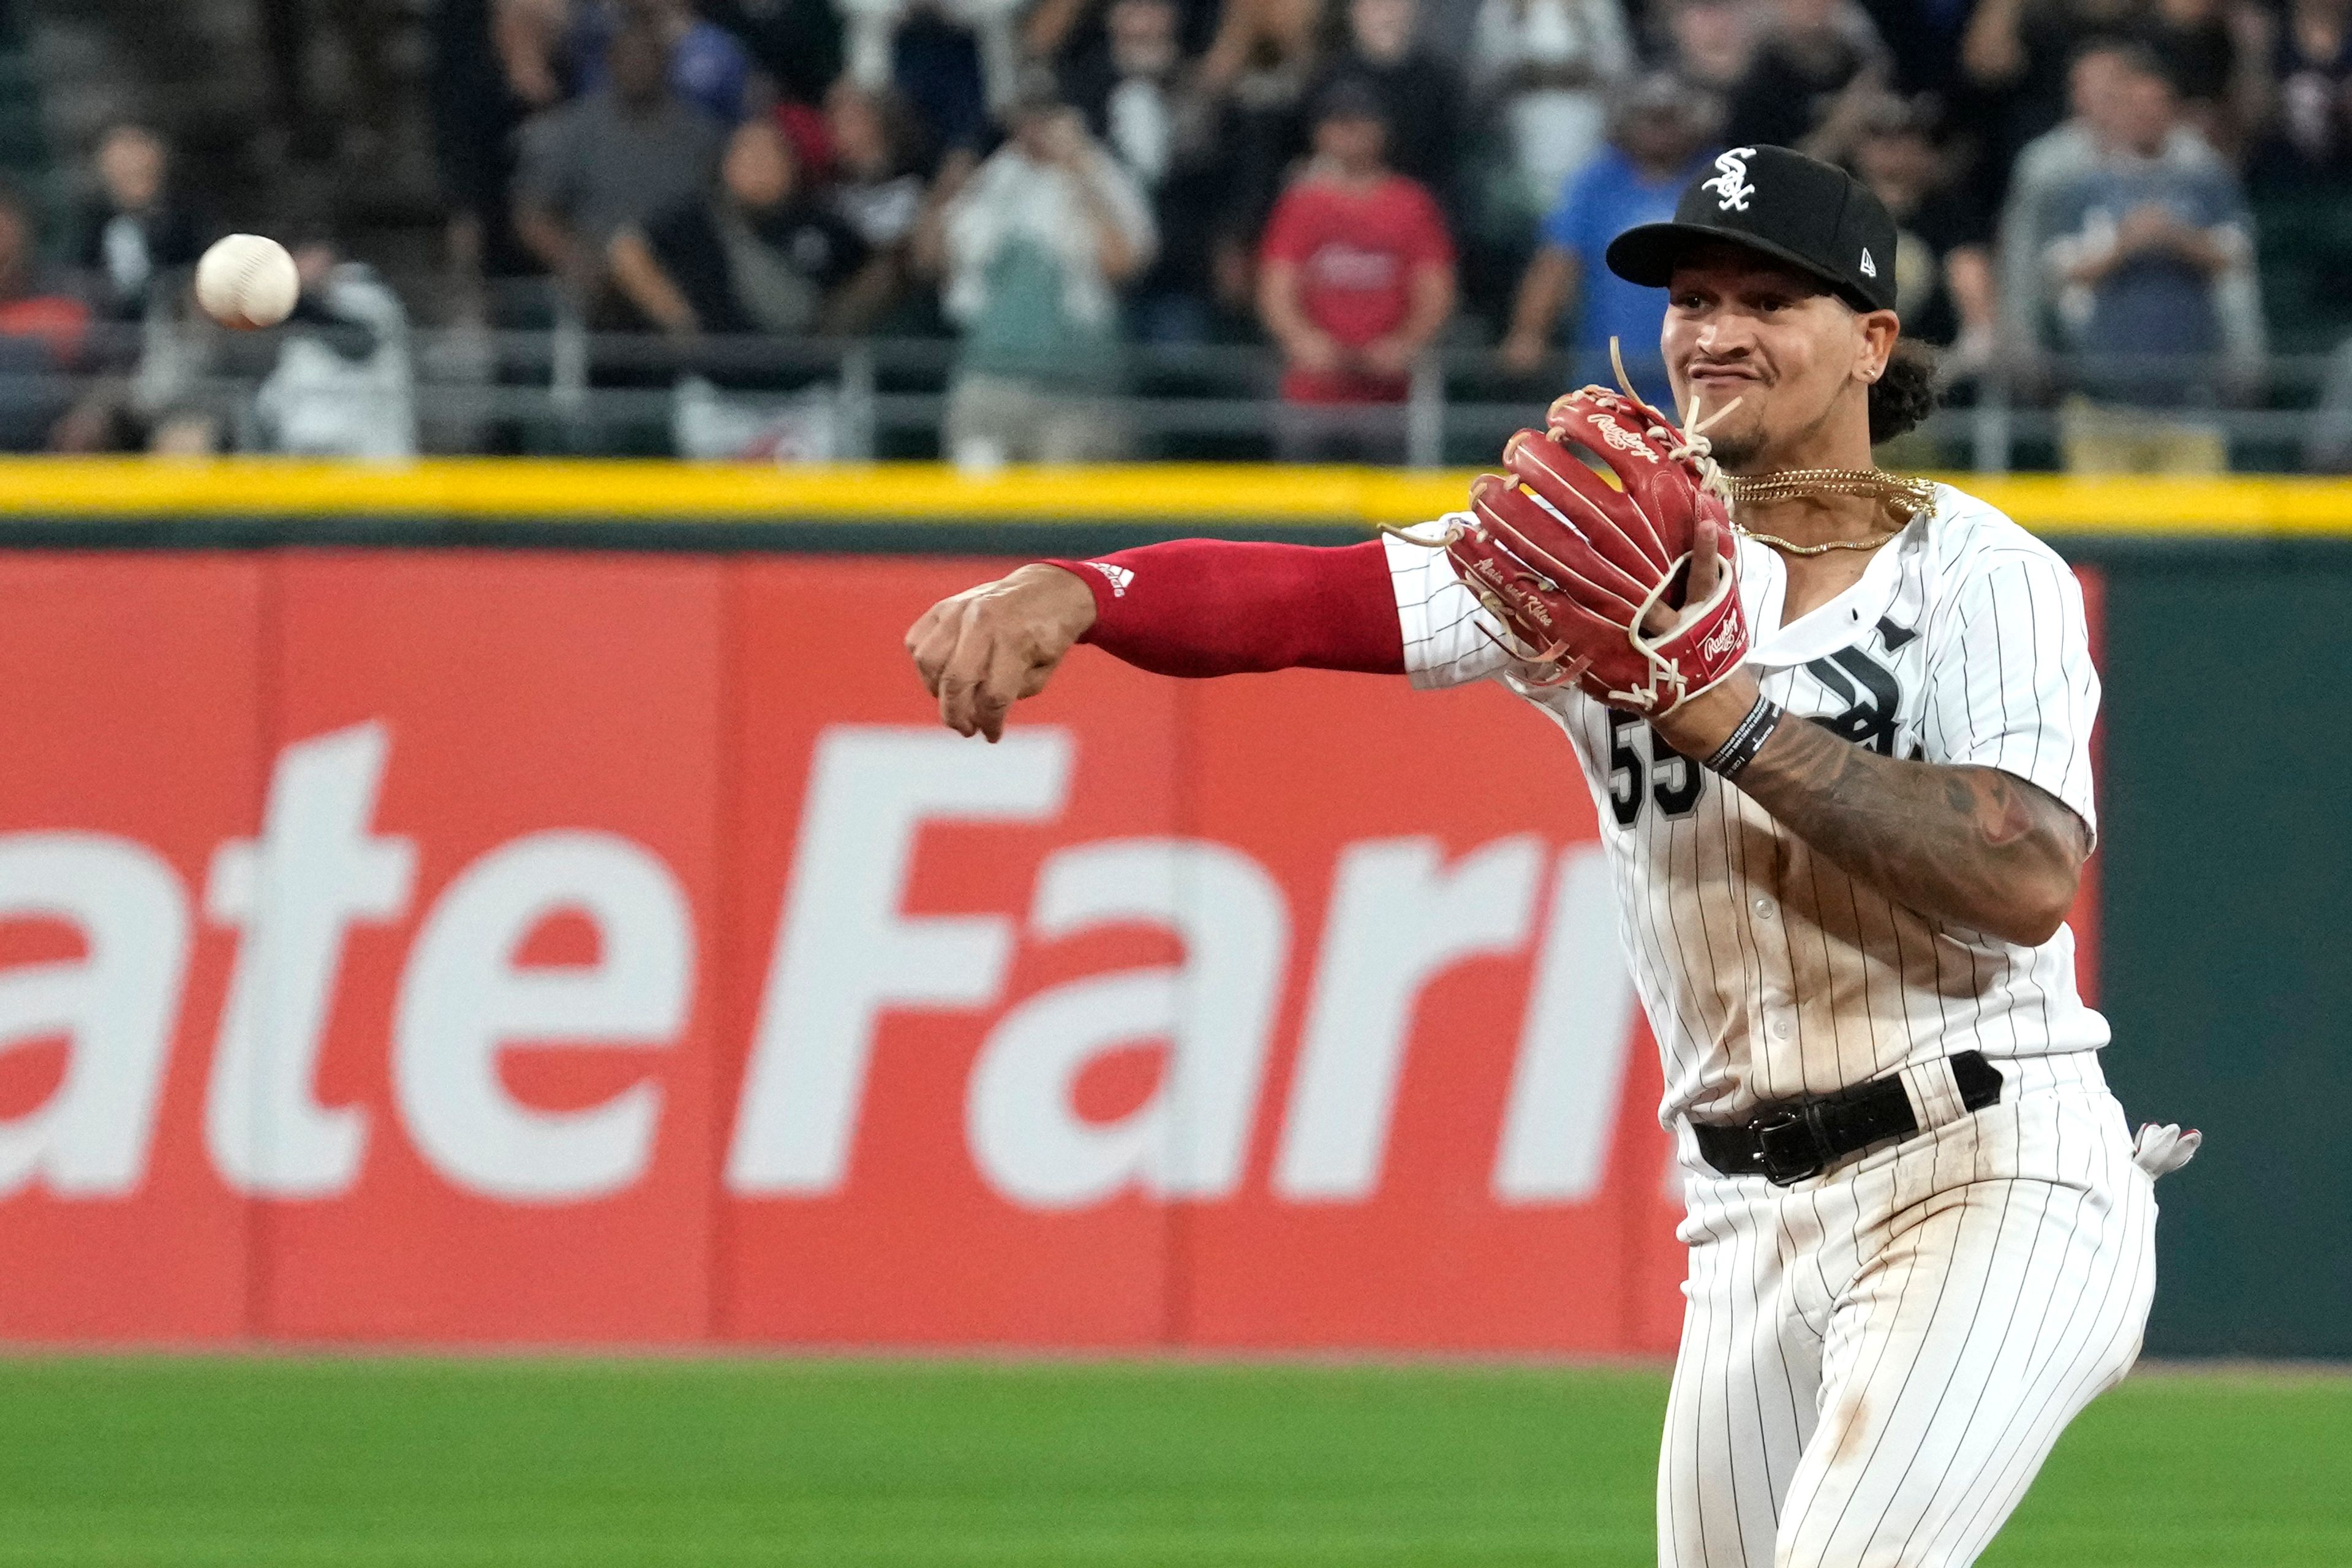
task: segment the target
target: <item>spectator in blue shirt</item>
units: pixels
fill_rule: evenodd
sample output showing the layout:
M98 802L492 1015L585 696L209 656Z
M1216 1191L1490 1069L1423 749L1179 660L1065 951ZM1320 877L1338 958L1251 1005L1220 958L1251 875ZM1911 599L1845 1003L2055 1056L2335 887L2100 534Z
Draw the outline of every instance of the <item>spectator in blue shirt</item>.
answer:
M2081 363L2061 429L2068 468L2074 471L2217 471L2227 465L2219 427L2192 415L2165 419L2155 411L2210 406L2223 391L2231 347L2221 308L2221 284L2252 261L2251 225L2237 178L2222 167L2182 168L2162 155L2179 114L2171 81L2153 57L2137 50L2126 59L2121 111L2095 162L2051 195L2053 235L2045 250L2045 261L2060 289L2060 310Z
M697 15L690 0L620 0L619 4L584 7L574 25L572 46L582 69L582 91L593 90L603 83L602 63L612 36L627 21L639 21L657 31L670 48L670 86L677 99L729 131L745 117L752 67L748 52L731 32Z
M1637 224L1671 220L1680 192L1702 171L1721 112L1710 98L1669 74L1656 73L1633 83L1613 104L1610 142L1583 170L1567 181L1559 203L1544 222L1543 241L1521 282L1500 357L1507 371L1532 375L1547 363L1559 318L1572 298L1578 305L1572 372L1579 380L1609 383L1608 351L1612 336L1618 338L1637 390L1663 409L1673 407L1658 351L1665 290L1633 285L1608 271L1601 256L1612 238Z

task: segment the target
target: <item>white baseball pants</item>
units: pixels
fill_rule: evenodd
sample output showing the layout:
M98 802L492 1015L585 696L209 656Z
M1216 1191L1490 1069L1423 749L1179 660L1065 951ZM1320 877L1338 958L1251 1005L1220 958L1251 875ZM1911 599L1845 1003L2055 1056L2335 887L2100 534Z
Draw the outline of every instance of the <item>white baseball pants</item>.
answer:
M1939 1568L1973 1563L2015 1507L2069 1418L2126 1373L2137 1355L2155 1282L2153 1179L2134 1162L2132 1135L2092 1052L1998 1062L2007 1079L2000 1102L1792 1187L1717 1174L1700 1162L1686 1129L1679 1137L1689 1214L1678 1234L1692 1250L1685 1318L1664 1431L1657 1496L1661 1568Z

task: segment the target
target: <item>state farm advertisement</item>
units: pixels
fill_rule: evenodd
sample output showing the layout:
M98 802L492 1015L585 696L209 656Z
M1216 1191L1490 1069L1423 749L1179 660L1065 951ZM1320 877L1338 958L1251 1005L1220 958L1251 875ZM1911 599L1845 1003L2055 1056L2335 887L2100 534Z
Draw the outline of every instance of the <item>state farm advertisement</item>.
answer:
M1639 1351L1673 1344L1682 1277L1654 1054L1620 958L1590 796L1558 731L1497 690L1415 695L1398 680L1316 673L1176 683L1082 649L993 748L940 730L898 644L919 610L1003 563L462 553L0 557L0 665L11 738L0 813L0 1337L19 1342L523 1342Z

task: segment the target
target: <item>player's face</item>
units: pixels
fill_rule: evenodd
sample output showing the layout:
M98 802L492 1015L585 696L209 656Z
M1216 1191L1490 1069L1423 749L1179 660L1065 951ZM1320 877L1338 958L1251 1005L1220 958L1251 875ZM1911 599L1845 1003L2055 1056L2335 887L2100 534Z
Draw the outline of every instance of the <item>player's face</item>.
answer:
M1882 374L1896 333L1893 311L1857 312L1807 277L1748 253L1727 248L1696 253L1675 270L1662 334L1662 351L1681 414L1689 420L1696 404L1701 419L1738 401L1736 408L1706 427L1717 458L1732 470L1780 467L1773 454L1805 450L1834 420L1860 418L1866 432L1868 384Z

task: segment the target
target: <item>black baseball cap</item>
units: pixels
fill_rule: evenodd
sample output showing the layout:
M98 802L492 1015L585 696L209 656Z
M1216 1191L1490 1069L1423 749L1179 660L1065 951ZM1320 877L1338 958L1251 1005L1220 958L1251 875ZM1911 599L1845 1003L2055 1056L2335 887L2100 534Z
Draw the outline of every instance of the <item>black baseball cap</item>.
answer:
M1712 173L1683 192L1673 221L1636 226L1613 238L1604 255L1611 271L1637 285L1661 288L1669 284L1674 267L1691 247L1710 243L1731 243L1781 261L1816 279L1858 310L1893 310L1895 300L1895 224L1883 203L1865 185L1843 170L1782 146L1734 147L1716 157Z

